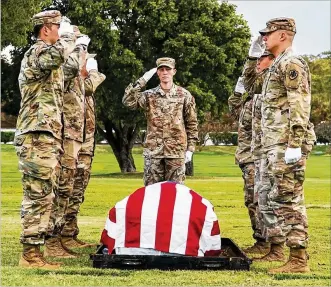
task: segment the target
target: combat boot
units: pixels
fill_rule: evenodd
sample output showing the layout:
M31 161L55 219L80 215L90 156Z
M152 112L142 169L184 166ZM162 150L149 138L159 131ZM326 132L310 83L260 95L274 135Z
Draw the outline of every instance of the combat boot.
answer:
M284 250L284 244L271 244L270 250L267 254L260 258L253 258L253 261L258 262L268 262L279 261L283 262L287 259L285 259Z
M308 260L308 256L306 252L306 249L302 248L290 248L290 254L289 259L286 264L278 268L270 269L269 272L270 274L285 273L306 273L310 272L310 268L309 268L307 260Z
M46 240L44 255L47 256L51 257L64 258L76 258L78 257L78 253L76 253L70 250L64 246L62 245L60 237L54 237Z
M93 244L87 243L79 239L75 236L76 237L68 237L62 236L61 239L62 245L70 249L71 248L79 248L90 247L97 246L97 244Z
M40 245L23 244L23 252L19 261L19 266L21 267L30 268L51 269L57 269L59 268L61 264L59 263L53 263L47 262L40 251Z
M260 241L256 241L253 246L249 247L245 249L243 249L244 252L248 254L257 254L264 255L268 253L269 253L270 249L270 243L268 242Z

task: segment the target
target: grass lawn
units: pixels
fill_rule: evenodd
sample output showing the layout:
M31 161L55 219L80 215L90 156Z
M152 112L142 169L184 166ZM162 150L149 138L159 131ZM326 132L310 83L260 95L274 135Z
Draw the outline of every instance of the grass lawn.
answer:
M113 269L92 269L88 254L94 252L92 248L79 251L83 255L76 259L61 259L65 266L56 271L22 269L17 266L21 250L19 240L20 228L20 207L22 196L20 177L17 167L17 159L12 145L1 145L1 286L148 286L217 286L330 286L330 156L325 153L326 147L316 147L308 161L305 185L305 196L308 214L310 243L309 248L311 274L268 275L267 270L271 267L278 266L282 263L252 263L250 271L162 271L158 270L138 271L128 271ZM241 171L234 163L234 147L208 147L194 154L195 176L187 178L186 185L210 200L214 205L220 223L222 236L232 238L240 247L247 247L253 243L248 214L244 201L242 186ZM97 146L91 179L79 217L80 237L86 241L98 242L109 210L115 203L143 185L142 181L143 159L139 147L133 151L138 172L134 174L121 175L116 161L109 146Z

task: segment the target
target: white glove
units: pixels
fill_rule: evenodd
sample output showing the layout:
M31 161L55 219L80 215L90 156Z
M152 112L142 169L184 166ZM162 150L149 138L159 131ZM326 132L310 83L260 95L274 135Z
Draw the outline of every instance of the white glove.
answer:
M288 147L285 152L285 163L287 164L296 163L302 156L301 152L301 148L290 148Z
M60 23L60 26L58 30L59 37L61 37L63 34L68 33L73 33L73 26L69 24L71 23L65 22L64 21Z
M71 20L66 16L62 16L61 18L61 22L66 22L70 24L71 24Z
M157 69L158 68L154 68L152 69L147 72L142 76L146 82L148 82L152 76L156 73Z
M186 151L185 158L185 163L190 162L192 159L193 152L189 151Z
M76 46L81 44L87 46L88 46L89 42L90 42L90 38L86 35L80 37L76 40L75 44Z
M87 58L86 67L87 72L89 72L91 70L97 70L98 72L98 68L97 61L93 58L89 58L88 60Z
M243 78L241 77L239 77L237 83L235 87L235 92L237 93L244 94L245 92L245 88L243 82Z
M252 57L256 58L260 58L264 52L266 47L264 42L262 38L264 36L260 35L256 37L252 40L252 42L249 51L249 56Z

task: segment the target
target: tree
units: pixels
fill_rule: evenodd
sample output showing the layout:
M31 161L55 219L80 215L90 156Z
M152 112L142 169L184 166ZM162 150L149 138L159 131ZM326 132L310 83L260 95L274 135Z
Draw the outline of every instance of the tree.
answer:
M331 79L330 75L331 71L331 51L327 52L324 52L316 56L304 56L309 66L311 74L312 95L311 116L311 120L316 126L323 121L331 121L330 106Z
M213 117L219 117L225 109L227 98L231 94L235 81L240 74L247 51L250 34L246 21L240 16L235 14L235 6L224 2L220 4L215 0L188 0L184 1L174 0L116 0L112 1L100 0L74 0L69 3L67 15L75 24L79 25L82 32L87 34L91 37L90 52L96 53L100 71L106 74L107 79L97 91L96 96L98 124L98 131L103 134L112 148L117 159L122 172L136 171L131 152L136 137L141 127L145 124L143 115L140 111L134 112L130 111L123 106L121 100L126 86L140 77L146 71L155 66L155 62L158 57L168 56L176 59L178 71L175 78L176 83L187 88L195 97L198 109L199 120L203 122L205 112L210 111ZM157 86L157 82L154 77L149 83L147 88Z
M26 46L28 43L28 37L27 39L28 32L32 30L33 26L32 27L31 17L35 14L41 11L42 7L49 5L51 2L50 0L46 1L34 0L5 0L1 2L1 48L11 45L18 47Z

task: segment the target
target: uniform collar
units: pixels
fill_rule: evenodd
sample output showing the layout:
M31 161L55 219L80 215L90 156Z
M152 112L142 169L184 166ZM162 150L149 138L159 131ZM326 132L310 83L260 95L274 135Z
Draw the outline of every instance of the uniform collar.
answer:
M173 84L169 92L170 96L172 96L176 94L177 86L174 84ZM158 85L155 90L155 92L158 92L161 96L165 96L166 95L164 91L162 89L160 85Z

